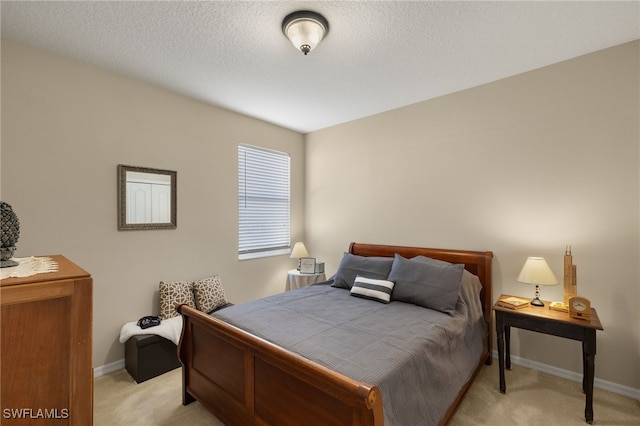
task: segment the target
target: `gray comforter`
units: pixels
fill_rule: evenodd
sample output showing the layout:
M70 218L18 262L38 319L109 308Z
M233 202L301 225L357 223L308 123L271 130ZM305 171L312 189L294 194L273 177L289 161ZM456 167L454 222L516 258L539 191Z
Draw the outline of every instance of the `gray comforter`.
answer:
M450 315L403 302L382 303L350 296L349 290L334 288L329 285L316 285L229 307L212 315L354 379L375 384L381 389L386 426L435 425L442 419L447 409L455 399L461 386L468 380L478 362L486 330L479 299L480 285L478 278L465 271L455 314Z

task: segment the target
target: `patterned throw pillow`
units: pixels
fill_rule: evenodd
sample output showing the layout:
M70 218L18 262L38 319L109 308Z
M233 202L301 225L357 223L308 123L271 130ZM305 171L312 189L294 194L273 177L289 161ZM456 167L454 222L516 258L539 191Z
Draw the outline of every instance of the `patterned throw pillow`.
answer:
M228 303L226 299L223 287L219 275L214 275L214 276L198 280L194 284L195 301L197 309L203 312L208 313L219 307Z
M176 303L180 304L185 303L194 308L196 307L193 291L193 283L188 281L161 282L159 286L160 310L160 317L163 319L171 318L179 315L175 308Z
M395 285L392 281L366 278L366 277L357 276L352 287L350 292L352 296L364 298L384 303L390 303L391 294Z

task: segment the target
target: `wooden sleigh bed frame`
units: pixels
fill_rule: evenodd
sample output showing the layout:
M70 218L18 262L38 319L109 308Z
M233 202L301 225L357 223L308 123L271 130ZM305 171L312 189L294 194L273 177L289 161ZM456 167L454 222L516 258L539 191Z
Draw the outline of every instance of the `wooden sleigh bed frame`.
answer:
M183 366L183 405L198 401L227 425L272 425L276 426L297 425L342 425L383 426L384 420L381 392L376 385L357 381L204 313L181 304L177 309L183 318L183 329L178 348L178 357ZM457 397L439 424L448 423L483 364L491 364L492 298L492 252L441 249L350 243L349 253L356 255L393 257L396 253L408 259L420 255L455 263L463 263L468 271L478 276L483 287L481 298L487 332L483 352L472 375L459 391Z

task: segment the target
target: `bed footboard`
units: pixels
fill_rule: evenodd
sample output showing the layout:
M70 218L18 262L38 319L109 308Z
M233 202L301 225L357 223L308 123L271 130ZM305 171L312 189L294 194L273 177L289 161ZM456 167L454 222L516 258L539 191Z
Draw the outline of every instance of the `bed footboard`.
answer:
M289 351L185 305L180 305L177 309L183 318L183 329L178 351L178 357L183 366L183 405L197 400L227 425L359 425L382 426L384 422L381 393L376 386L351 379Z

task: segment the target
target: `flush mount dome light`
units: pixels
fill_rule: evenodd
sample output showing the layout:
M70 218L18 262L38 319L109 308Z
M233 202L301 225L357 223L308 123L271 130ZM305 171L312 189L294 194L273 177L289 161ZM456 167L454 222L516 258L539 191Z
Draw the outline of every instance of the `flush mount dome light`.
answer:
M298 11L290 14L285 17L282 23L282 30L284 34L291 42L294 46L306 55L317 46L329 31L329 25L327 20L321 15L317 13L309 11Z

